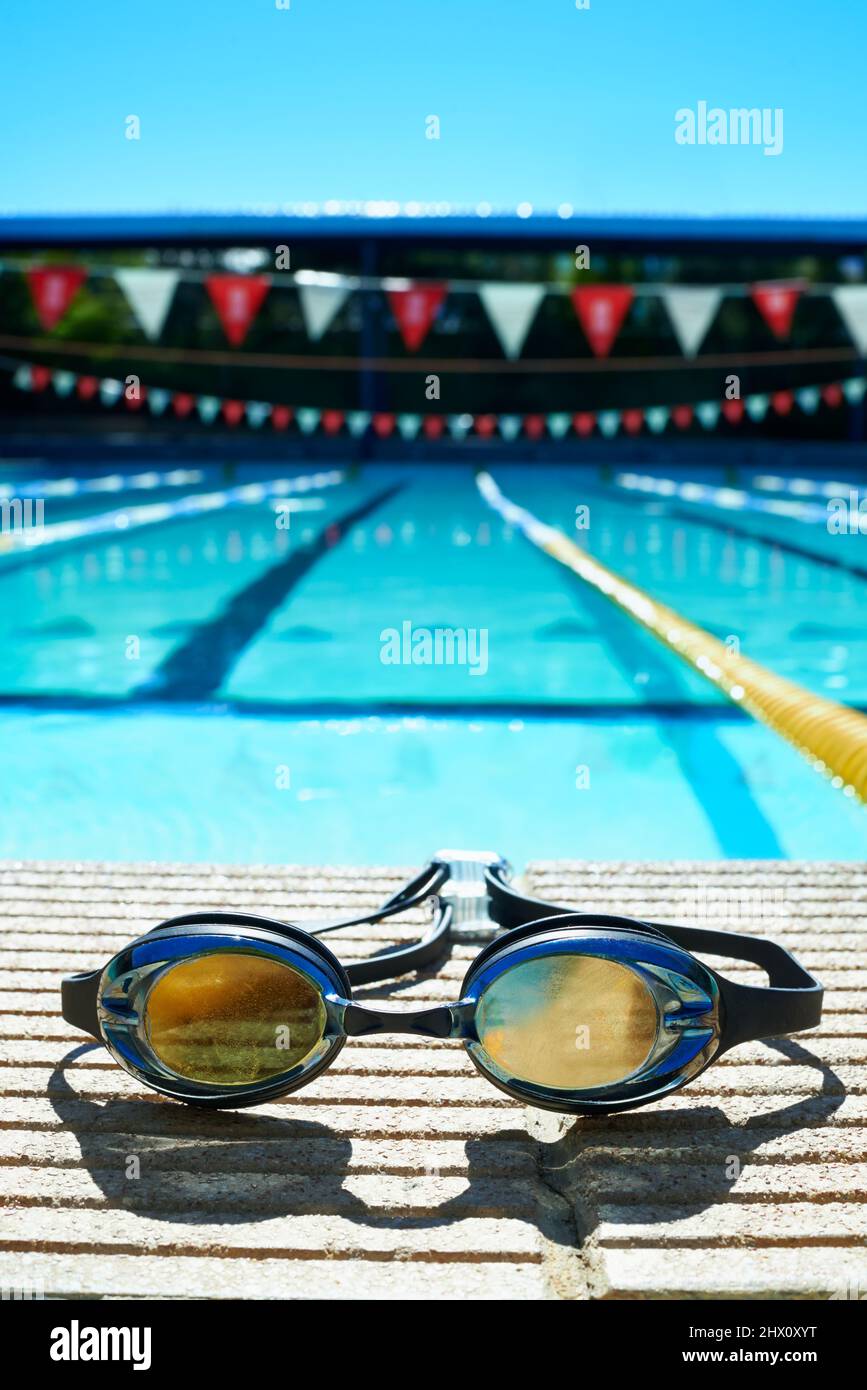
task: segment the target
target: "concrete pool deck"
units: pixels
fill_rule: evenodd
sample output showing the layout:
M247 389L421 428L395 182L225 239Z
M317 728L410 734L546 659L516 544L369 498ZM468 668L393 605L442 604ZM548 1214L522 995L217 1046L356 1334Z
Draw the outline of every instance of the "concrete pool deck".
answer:
M408 1038L354 1040L330 1071L285 1101L241 1112L197 1112L146 1092L58 1016L61 975L101 964L127 940L175 912L226 905L304 922L376 905L408 877L403 869L300 868L5 861L0 866L0 1206L0 1285L55 1297L144 1298L582 1299L589 1298L841 1298L867 1295L867 1173L863 1164L867 1125L867 979L867 866L750 860L688 864L549 863L530 866L524 882L537 895L587 908L768 933L791 947L826 986L826 1012L820 1028L796 1038L740 1047L679 1095L635 1113L579 1122L522 1107L483 1082L456 1043ZM356 992L409 1008L456 997L475 943L458 942L440 969ZM347 961L419 932L409 913L403 925L350 930L329 941ZM750 969L725 963L727 971L747 981Z

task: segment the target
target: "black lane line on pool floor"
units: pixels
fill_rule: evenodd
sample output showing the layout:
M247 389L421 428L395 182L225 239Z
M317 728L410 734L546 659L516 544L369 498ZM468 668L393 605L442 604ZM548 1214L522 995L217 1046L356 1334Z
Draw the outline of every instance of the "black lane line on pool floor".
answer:
M734 535L772 549L776 549L822 566L842 571L862 580L867 580L867 568L851 562L819 552L790 540L753 531L736 523L733 519L710 517L702 512L692 512L684 508L671 507L668 514L675 519L698 525L704 525L713 530Z
M191 638L171 652L144 683L130 693L130 700L201 701L212 697L223 683L243 651L304 576L342 540L352 528L388 502L403 489L404 484L395 484L325 526L311 543L300 547L283 560L271 567L249 585L235 593L217 617L199 626Z
M713 725L704 722L695 725L671 723L660 729L660 735L673 751L682 772L725 856L743 857L749 845L749 857L785 858L775 830L752 795L737 759L726 748ZM565 576L560 561L548 556L564 578L570 580L584 607L591 612L604 638L612 660L629 680L642 668L647 671L662 703L689 704L689 695L680 670L680 659L661 647L656 639L570 570ZM729 815L719 804L719 793L722 786Z

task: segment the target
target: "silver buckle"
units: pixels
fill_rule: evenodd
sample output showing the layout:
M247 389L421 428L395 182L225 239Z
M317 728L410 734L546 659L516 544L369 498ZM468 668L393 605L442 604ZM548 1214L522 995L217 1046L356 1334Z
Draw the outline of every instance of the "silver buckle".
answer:
M444 849L437 852L435 859L448 865L449 877L438 891L438 896L452 907L452 936L469 938L489 938L501 929L489 916L487 890L485 882L485 869L499 867L507 878L511 876L511 865L496 852Z

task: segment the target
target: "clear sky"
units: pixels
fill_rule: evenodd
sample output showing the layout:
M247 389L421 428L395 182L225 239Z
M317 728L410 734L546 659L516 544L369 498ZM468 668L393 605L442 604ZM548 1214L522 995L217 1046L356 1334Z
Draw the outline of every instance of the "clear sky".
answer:
M83 0L77 3L8 2L0 20L0 211L9 212L225 210L331 199L440 201L512 209L524 201L543 211L569 202L579 212L801 214L867 214L867 4L860 0L594 0L582 11L571 0L293 0L286 11L274 0ZM677 145L674 112L702 102L721 107L783 108L784 143L776 158L750 146ZM141 140L125 139L125 118L139 116ZM425 120L439 116L441 139L425 139Z

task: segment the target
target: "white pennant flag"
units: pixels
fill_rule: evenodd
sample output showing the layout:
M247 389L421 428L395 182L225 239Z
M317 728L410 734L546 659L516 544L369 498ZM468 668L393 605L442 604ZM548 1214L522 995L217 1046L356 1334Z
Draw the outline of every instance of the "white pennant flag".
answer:
M415 438L421 426L421 417L419 414L407 413L400 413L397 418L398 429L401 435L405 439L410 440Z
M801 409L806 413L812 415L818 407L820 400L820 389L817 387L806 387L796 390L795 395L796 400Z
M159 338L172 302L180 272L170 269L131 268L115 270L115 279L123 291L143 332L151 341Z
M487 283L480 286L479 296L495 331L506 356L513 359L519 356L528 332L545 292L544 285L532 284Z
M867 285L838 287L832 290L832 299L845 325L861 356L867 355Z
M349 288L342 285L303 284L296 285L307 334L312 340L317 341L323 336L350 293Z
M501 435L506 439L511 441L516 439L522 427L522 417L517 415L501 415L499 418L499 424Z
M616 434L619 427L621 418L619 410L603 410L598 413L597 420L601 433L607 438L611 438Z
M720 414L721 408L719 403L714 401L705 401L696 405L695 409L695 413L703 427L706 429L713 429L717 423Z
M672 286L662 291L661 295L682 352L686 356L692 357L697 353L717 312L723 291L717 286L695 287Z
M769 396L765 393L756 393L746 397L745 402L746 412L754 422L761 422L764 418L767 412L770 402Z
M221 399L213 396L200 396L197 401L197 405L200 417L206 423L213 423L219 413L221 406Z
M657 433L664 431L668 422L670 413L668 408L663 406L648 407L645 411L645 420L652 432Z
M317 427L319 423L321 415L321 410L314 408L305 408L303 407L296 410L296 421L302 433L306 435L312 433Z

